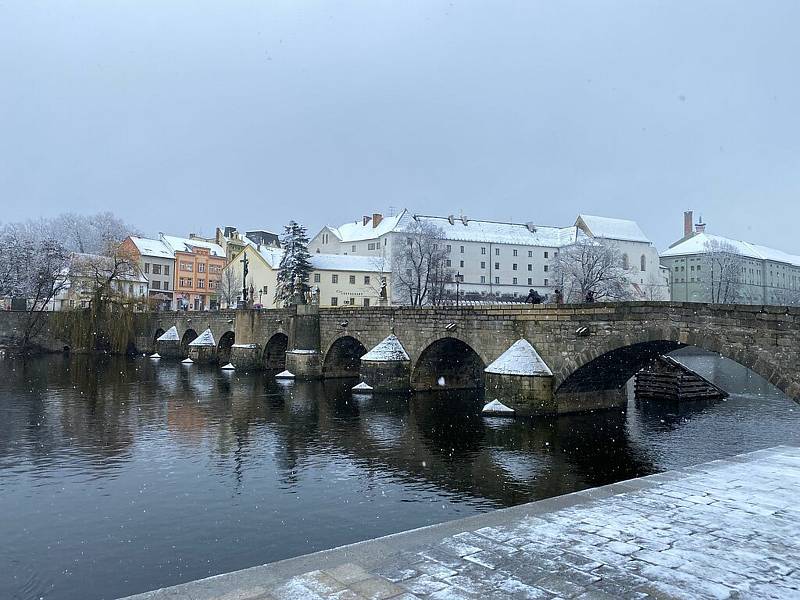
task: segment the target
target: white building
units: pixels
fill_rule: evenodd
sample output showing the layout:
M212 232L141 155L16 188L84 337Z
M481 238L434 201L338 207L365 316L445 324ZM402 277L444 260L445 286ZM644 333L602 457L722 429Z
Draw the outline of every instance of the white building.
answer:
M459 288L466 299L474 299L487 296L507 298L525 297L532 288L544 296L552 293L559 286L553 276L553 260L560 248L573 243L583 235L617 245L627 261L634 296L641 299L668 299L668 288L659 263L657 250L634 221L580 215L574 226L564 227L542 226L531 223L507 223L471 219L467 217L415 215L405 210L396 216L384 217L379 213L336 227L326 226L310 241L310 252L381 257L391 266L393 241L402 237L413 219L425 221L441 228L449 256L448 266L463 277Z
M684 215L684 237L661 254L661 261L671 274L671 298L677 301L781 305L800 305L800 256L794 255L768 247L726 237L707 233L703 222L692 227L693 214L688 210Z
M114 272L113 259L107 256L79 253L73 253L70 257L69 264L62 275L63 283L58 293L48 304L47 310L55 311L89 307L94 293ZM147 279L137 267L120 269L118 273L112 277L108 293L118 298L132 301L145 307L148 296L149 284Z
M320 306L324 307L348 305L357 306L375 306L381 304L381 288L385 280L387 288L387 302L390 297L390 282L384 269L384 262L381 257L320 254L311 255L310 261L312 269L308 284L318 296ZM242 271L242 259L247 255L248 263L248 276L246 284L254 304L269 308L279 307L275 300L278 268L283 254L283 250L270 246L248 244L224 269L233 269L239 276Z
M122 245L137 258L140 271L147 279L149 284L149 297L160 309L167 310L174 308L173 293L173 281L175 266L175 252L161 240L134 236L130 236Z

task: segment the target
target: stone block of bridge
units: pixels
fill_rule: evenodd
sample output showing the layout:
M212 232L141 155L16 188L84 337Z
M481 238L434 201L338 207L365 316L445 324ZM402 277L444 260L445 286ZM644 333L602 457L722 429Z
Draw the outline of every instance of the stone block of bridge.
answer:
M255 343L247 343L245 344L234 344L231 348L230 361L234 366L236 371L251 372L263 369L261 357L262 355L260 345Z

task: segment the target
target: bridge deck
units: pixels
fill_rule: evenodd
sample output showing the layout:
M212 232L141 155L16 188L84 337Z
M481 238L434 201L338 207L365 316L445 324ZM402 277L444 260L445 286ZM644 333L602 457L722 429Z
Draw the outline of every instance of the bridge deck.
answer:
M726 598L730 597L797 598L800 591L800 505L795 501L800 490L800 447L778 447L662 474L637 479L343 547L131 597L137 600L230 598L260 600L300 598L515 598Z

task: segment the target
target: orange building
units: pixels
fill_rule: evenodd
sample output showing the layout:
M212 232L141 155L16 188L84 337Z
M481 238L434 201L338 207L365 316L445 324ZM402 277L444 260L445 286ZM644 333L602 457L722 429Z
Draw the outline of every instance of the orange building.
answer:
M220 246L214 243L194 238L183 238L161 235L161 240L174 251L175 261L173 288L176 308L187 310L205 310L216 309L219 305L218 295L222 271L226 264L225 252Z

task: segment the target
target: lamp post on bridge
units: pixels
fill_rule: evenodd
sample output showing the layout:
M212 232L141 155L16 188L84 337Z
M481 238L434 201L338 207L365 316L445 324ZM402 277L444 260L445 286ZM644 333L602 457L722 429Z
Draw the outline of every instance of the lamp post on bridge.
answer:
M456 307L459 307L460 297L460 285L463 281L464 276L458 271L455 275L455 281L457 290L456 295Z

